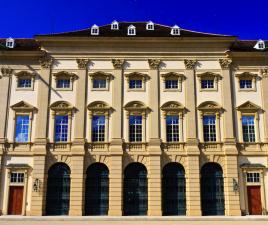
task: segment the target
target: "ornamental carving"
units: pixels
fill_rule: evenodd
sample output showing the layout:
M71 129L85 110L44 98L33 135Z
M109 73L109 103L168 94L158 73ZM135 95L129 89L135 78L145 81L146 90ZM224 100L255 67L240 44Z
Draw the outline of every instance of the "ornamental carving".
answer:
M150 69L158 69L160 65L161 61L160 59L148 59L148 61Z
M175 113L177 114L179 112L183 112L185 109L185 107L181 106L183 105L178 102L174 101L170 101L165 103L161 106L161 110L163 110L165 112L170 114Z
M111 109L111 108L106 102L100 101L96 101L91 103L87 106L87 107L90 112L91 110L91 113L96 114L103 114L108 113Z
M183 75L183 74L175 72L169 72L167 73L161 74L161 77L166 78L181 78L181 79L186 77Z
M247 112L256 112L260 110L261 108L257 105L249 101L246 102L239 106L237 108L238 111Z
M88 59L76 59L77 65L78 63L78 68L81 69L86 69L89 61Z
M134 115L135 114L139 114L144 113L148 110L150 109L143 103L139 101L133 101L128 103L124 106L124 107L126 111L127 111Z
M219 59L219 62L222 69L229 69L232 63L232 60L227 58L223 59Z
M73 111L74 109L74 107L69 103L65 101L58 101L56 102L50 105L52 106L50 106L51 110L52 110L59 113L63 114L67 114Z
M244 72L240 74L236 74L235 76L241 78L255 78L259 75L249 72Z
M15 73L15 76L20 77L34 77L37 75L35 73L31 73L27 71L21 71L17 73Z
M40 57L39 62L42 68L47 69L51 67L53 61L52 57L45 52L43 56Z
M103 77L107 79L111 79L113 77L111 73L107 73L102 71L96 71L98 72L91 73L88 75L92 78L97 77Z
M214 77L219 78L221 77L219 74L211 72L205 72L203 73L197 74L197 77L204 78L210 78L208 77L212 78L216 78Z
M32 111L37 110L35 107L24 101L21 101L11 106L11 108L15 111Z
M268 78L268 68L263 68L260 70L260 74L263 76L261 77Z
M8 77L13 73L13 69L12 69L9 67L2 67L1 70L0 79L3 77Z
M222 108L218 103L211 101L207 101L202 103L197 107L198 109L198 110L206 112L218 112L222 110Z
M186 69L190 69L191 70L195 69L197 62L197 60L193 60L185 59L184 62Z
M114 67L114 69L122 69L125 61L124 59L112 59L112 63Z
M61 77L73 79L72 80L79 78L78 77L76 74L70 72L64 71L59 71L61 72L54 73L53 76L57 78Z

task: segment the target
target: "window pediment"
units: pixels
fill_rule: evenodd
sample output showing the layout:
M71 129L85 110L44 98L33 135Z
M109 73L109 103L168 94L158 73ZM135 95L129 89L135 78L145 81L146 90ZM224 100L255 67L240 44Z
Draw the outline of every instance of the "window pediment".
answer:
M218 103L211 101L207 101L202 103L197 107L198 109L199 110L203 112L218 112L222 110L222 108Z
M63 78L70 78L71 80L78 79L78 76L74 73L65 71L61 71L59 72L53 74L53 75L56 79Z
M96 101L91 103L87 106L87 107L89 111L90 111L95 114L103 114L107 113L112 109L106 102L100 101Z
M186 77L183 75L183 74L175 72L169 72L167 73L161 74L161 78L162 77L165 79L171 78L180 79L178 78L183 79Z
M203 78L214 78L212 79L216 78L220 79L221 78L220 74L219 74L212 72L206 72L202 73L196 74L198 75L196 76L202 79Z
M56 112L65 113L71 112L75 109L69 102L63 101L58 101L56 102L52 104L51 103L50 109Z
M161 107L161 110L165 112L170 114L175 113L177 114L179 112L183 112L185 109L185 107L181 104L179 102L173 101L168 102L164 103Z
M252 79L257 77L259 75L249 72L244 72L242 73L234 75L240 79Z
M128 103L124 106L124 107L126 111L132 112L133 114L138 113L145 112L150 109L143 103L139 101L133 101Z
M125 75L128 79L137 78L145 80L147 78L149 78L148 74L137 72L134 72L126 74Z
M256 112L260 110L262 110L260 109L262 108L257 105L249 101L246 102L241 105L237 107L237 110L243 112Z
M22 77L28 77L33 78L37 75L34 73L32 73L28 71L21 71L16 73L15 72L15 76L19 78Z
M92 79L95 78L103 78L110 79L114 76L112 74L101 71L96 71L98 72L90 73L89 75Z
M21 101L11 106L11 108L15 111L21 111L19 112L24 111L22 112L26 111L27 112L31 111L35 111L38 109L36 108L30 104L24 101Z

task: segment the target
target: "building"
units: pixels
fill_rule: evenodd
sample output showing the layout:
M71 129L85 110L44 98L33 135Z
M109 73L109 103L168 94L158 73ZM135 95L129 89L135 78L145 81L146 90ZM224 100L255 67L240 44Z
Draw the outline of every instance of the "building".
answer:
M150 216L173 215L231 215L266 214L268 210L268 110L268 41L244 41L232 36L203 33L146 22L115 22L102 26L95 25L88 29L57 34L37 35L31 39L0 39L0 104L0 135L1 157L0 206L1 214L42 215L146 215Z

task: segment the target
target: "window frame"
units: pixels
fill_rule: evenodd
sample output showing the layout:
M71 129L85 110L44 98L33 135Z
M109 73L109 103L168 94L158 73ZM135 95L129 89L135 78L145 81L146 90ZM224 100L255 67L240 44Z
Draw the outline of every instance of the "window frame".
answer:
M151 21L149 21L146 25L146 30L154 30L154 23Z
M134 25L130 25L128 28L127 35L130 36L135 36L136 34L136 27Z
M171 30L170 34L174 36L180 36L180 27L176 25L174 25L171 29Z
M137 92L142 91L142 92L146 91L146 82L149 78L148 74L143 72L132 72L128 73L125 73L126 80L127 86L126 84L127 88L127 91L130 92ZM142 82L142 87L140 88L130 88L130 81L133 80L141 80Z
M221 75L220 77L219 73L211 72L204 72L202 73L198 73L197 75L199 86L199 91L202 92L208 92L212 91L213 92L217 92L218 90L219 80L221 79ZM213 80L213 88L203 88L202 85L202 81L204 81L205 80Z
M91 35L96 36L100 35L99 34L99 28L95 23L91 28Z
M241 115L242 135L243 139L242 139L244 143L255 143L256 141L256 128L255 115L253 114L243 114ZM253 117L253 121L253 125L252 125L252 124L247 124L247 130L248 128L247 136L248 140L246 142L245 138L246 140L245 136L246 134L244 133L244 129L243 118L246 117ZM251 126L249 125L253 126L254 131L254 132L253 140L252 141L250 136L253 134L249 132L249 128L250 130L249 126Z
M257 83L258 75L256 73L248 72L241 72L243 73L235 74L236 79L237 77L237 82L238 88L237 88L240 93L240 91L243 92L252 92L250 91L256 92L257 90ZM241 88L240 83L241 80L251 80L252 86L251 88Z
M161 73L161 75L163 83L163 91L166 92L182 92L182 81L185 80L185 76L181 73L177 72L164 72L166 73ZM178 84L178 87L176 88L166 88L166 81L168 81L169 80L177 80Z
M203 114L202 120L203 128L202 126L203 132L203 139L205 143L209 143L211 142L213 143L217 141L217 129L216 125L217 127L216 115L210 114L205 114L204 116ZM210 117L212 118L213 116L214 120L214 124L206 124L205 125L204 120L206 117ZM208 139L206 140L205 126L208 126L209 130L208 135ZM211 132L211 127L214 126L214 131L215 129L214 135L213 132ZM214 136L211 136L212 135Z
M14 143L23 144L31 143L30 142L30 138L31 122L31 117L30 113L16 113L15 117L15 121L14 136ZM28 128L27 137L27 141L18 141L16 135L17 137L17 121L18 117L20 117L21 116L27 116L28 118Z
M28 71L21 71L17 73L15 73L16 81L16 91L32 91L34 90L34 86L36 74L34 73L32 73ZM22 79L26 79L31 81L31 86L29 87L19 87L19 84L20 80L24 80Z
M54 80L54 84L53 87L54 85L55 90L60 91L73 91L74 81L79 78L78 77L74 72L65 71L61 71L53 73ZM70 80L69 83L70 81L70 86L68 87L62 87L62 88L57 86L57 82L60 80Z
M128 131L129 129L128 136L129 134L128 139L130 143L139 143L143 141L143 122L142 115L138 115L132 114L130 116L129 114ZM136 123L136 122L133 124L131 124L131 120L132 116L133 118L135 117L139 117L140 119L140 123ZM134 132L133 134L131 133L132 129L130 128L134 127ZM137 130L140 130L140 132L137 132ZM133 136L133 139L132 137Z
M110 89L110 81L113 77L113 75L112 74L108 72L96 71L97 72L89 73L90 79L90 83L91 91L109 91ZM106 82L106 87L104 88L94 88L94 80L98 80L97 79L101 80L105 80Z

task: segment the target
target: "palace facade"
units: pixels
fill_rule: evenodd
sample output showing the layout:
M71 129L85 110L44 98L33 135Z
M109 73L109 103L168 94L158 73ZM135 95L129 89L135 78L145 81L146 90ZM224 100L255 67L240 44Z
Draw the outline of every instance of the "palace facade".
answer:
M202 215L255 215L268 214L268 61L267 41L244 41L232 36L203 33L146 22L113 22L112 24L69 32L36 36L30 39L0 39L0 156L1 161L0 194L0 209L2 215L104 215L119 216L142 215L154 216L179 215L195 216Z

